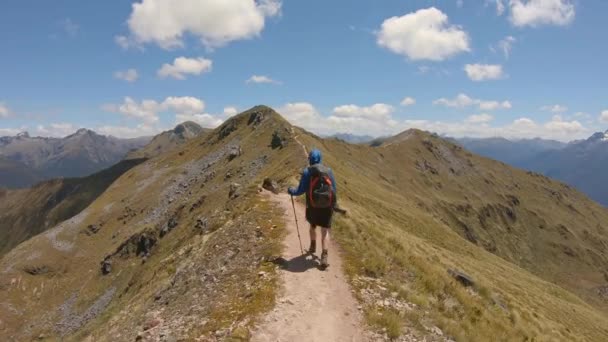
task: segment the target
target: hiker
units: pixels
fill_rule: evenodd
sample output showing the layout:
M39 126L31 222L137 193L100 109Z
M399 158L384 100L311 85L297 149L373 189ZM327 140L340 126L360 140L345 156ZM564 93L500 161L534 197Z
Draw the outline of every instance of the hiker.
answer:
M316 227L320 226L322 230L322 238L321 242L322 246L321 267L328 267L328 255L327 242L331 226L333 213L337 201L336 194L337 193L336 184L332 170L322 164L322 154L318 149L314 149L309 154L309 166L303 172L300 181L298 188L289 187L288 192L291 196L299 196L306 193L306 219L310 225L310 247L307 251L308 255L316 253Z

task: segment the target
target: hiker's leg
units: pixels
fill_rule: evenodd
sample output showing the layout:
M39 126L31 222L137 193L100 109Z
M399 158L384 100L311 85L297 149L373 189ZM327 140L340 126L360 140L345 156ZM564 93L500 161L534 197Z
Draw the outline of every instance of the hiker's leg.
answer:
M308 250L308 253L312 254L316 253L316 226L311 224L309 234L310 232L310 246Z
M322 228L322 249L323 251L327 251L327 245L329 242L329 228Z
M310 227L309 234L310 232L310 240L312 241L316 241L316 226L311 224Z

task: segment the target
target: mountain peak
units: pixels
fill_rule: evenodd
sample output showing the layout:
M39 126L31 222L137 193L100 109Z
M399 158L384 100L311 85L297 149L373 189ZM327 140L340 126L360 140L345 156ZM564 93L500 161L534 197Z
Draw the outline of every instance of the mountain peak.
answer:
M595 133L590 137L586 141L593 142L603 141L602 142L608 141L608 131L604 132L599 132Z
M30 138L30 136L28 132L26 131L22 132L21 132L16 135L16 138Z
M198 124L192 121L187 121L177 125L173 130L173 134L181 135L185 138L190 138L199 135L203 130L203 128Z

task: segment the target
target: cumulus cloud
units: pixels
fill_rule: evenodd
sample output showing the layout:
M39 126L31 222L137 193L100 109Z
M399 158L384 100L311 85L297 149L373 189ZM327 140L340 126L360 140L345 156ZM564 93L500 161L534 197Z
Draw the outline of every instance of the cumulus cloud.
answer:
M225 107L223 111L223 116L226 118L232 117L233 116L237 114L238 114L238 109L235 107L231 107Z
M514 26L521 27L528 26L535 27L543 25L554 25L561 26L569 24L574 20L576 12L574 2L570 0L510 0L509 4L511 12L510 21Z
M220 47L234 41L253 38L259 36L263 29L267 18L279 15L282 4L280 0L233 0L229 1L207 0L143 0L132 5L132 11L127 22L133 40L141 44L154 43L165 49L169 49L184 46L184 36L188 34L198 38L208 48Z
M215 128L222 124L223 120L213 115L205 113L199 114L193 114L183 113L176 115L176 123L180 123L186 121L193 121L206 128Z
M114 72L114 78L126 81L131 83L136 81L137 80L139 76L137 70L132 68L124 71L118 71Z
M156 100L143 100L139 103L130 97L125 97L123 103L118 105L108 104L103 106L104 110L111 112L119 113L127 117L142 121L148 124L153 124L159 121L158 113L162 107Z
M489 114L483 113L481 114L473 115L469 116L466 120L466 122L470 123L479 124L484 124L493 121L494 117Z
M464 70L469 78L474 81L496 80L504 77L503 69L501 65L477 64L465 64Z
M471 106L475 105L479 106L479 109L488 111L492 110L505 109L512 109L512 104L508 101L502 101L486 100L476 99L472 98L465 94L461 93L452 99L445 98L441 98L434 101L433 102L434 105L441 105L446 107L457 108L462 108Z
M246 81L247 84L253 83L258 84L274 84L278 85L283 83L281 82L273 79L267 76L263 75L253 75L248 79Z
M179 113L188 114L200 113L204 111L205 107L205 103L201 100L194 97L187 97L168 97L161 103L161 108L165 110L171 110Z
M0 102L0 118L8 118L11 114L11 112L7 105L2 102Z
M362 107L352 104L339 106L334 108L333 111L334 115L338 117L349 118L363 118L375 120L382 120L389 119L392 112L394 112L394 108L390 105L381 103L377 103L367 107Z
M478 100L477 104L479 105L479 109L484 110L491 110L506 109L510 109L512 108L512 104L508 101L501 101L503 102L495 101L488 101Z
M49 137L64 137L72 134L79 128L71 123L52 123L48 125L38 125L35 131L35 135Z
M550 105L542 106L540 110L547 111L554 113L562 113L567 111L568 109L568 107L562 105L556 104L554 105Z
M584 130L583 126L580 122L575 120L571 121L566 121L559 115L555 115L550 122L546 123L545 126L547 129L558 134L568 135L580 132Z
M405 56L411 60L426 60L441 61L460 53L470 51L468 34L461 27L449 24L448 16L435 7L421 10L398 17L392 17L385 20L377 34L377 44L397 54Z
M174 59L173 64L165 64L157 71L157 75L161 78L167 78L169 77L180 80L185 80L187 75L199 75L206 72L210 72L212 68L212 61L201 57L195 58L178 57Z
M590 131L577 121L567 121L557 116L544 123L538 123L529 118L523 117L504 125L493 125L494 117L486 113L472 115L460 121L433 121L422 119L403 119L390 116L388 118L380 116L360 116L361 110L354 111L350 110L345 112L356 114L348 116L339 116L335 113L328 115L321 113L313 104L306 102L289 103L277 109L292 124L322 135L329 135L337 133L348 133L365 135L380 136L392 135L411 128L415 128L455 137L488 137L501 136L514 139L539 137L567 141L584 137L590 134Z
M403 106L410 106L415 104L416 102L416 100L414 98L410 97L405 97L401 102L400 104Z
M25 131L25 129L17 128L0 128L0 136L13 136Z
M604 123L608 123L608 110L603 110L605 111L602 111L599 118L600 122Z
M112 136L122 138L133 138L145 136L153 136L165 130L157 126L149 125L143 123L137 125L133 127L127 126L118 126L108 125L100 126L95 129L98 133Z
M121 114L129 118L135 119L141 123L136 128L132 128L121 126L106 126L107 129L123 135L128 135L137 131L154 132L162 128L158 126L159 120L159 114L169 112L175 114L175 122L193 121L198 123L205 127L214 128L223 123L222 114L216 115L205 113L206 106L204 101L195 97L185 96L183 97L167 97L162 102L154 100L148 99L138 102L129 97L125 98L123 103L119 105L115 105L111 104L102 106L104 110Z
M395 108L385 104L377 104L369 106L347 105L338 106L334 108L332 114L328 116L322 114L311 104L307 102L296 102L294 103L288 103L278 108L278 112L282 114L288 121L295 125L322 135L328 135L340 132L344 132L356 134L386 135L395 132L395 126L397 123L391 115Z

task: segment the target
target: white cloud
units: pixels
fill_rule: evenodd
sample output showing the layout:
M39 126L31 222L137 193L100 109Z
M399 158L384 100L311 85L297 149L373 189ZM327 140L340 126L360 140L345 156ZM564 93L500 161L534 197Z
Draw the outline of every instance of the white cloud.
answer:
M182 113L184 114L176 114L176 123L179 123L187 121L193 121L199 124L203 127L208 128L215 128L222 124L223 120L214 116L210 114L205 113L201 114L188 114Z
M410 97L405 97L401 102L400 104L403 106L410 106L415 104L416 102L416 100L414 98Z
M580 122L575 120L571 121L564 121L561 116L555 115L550 122L545 123L545 128L550 131L560 135L568 135L578 133L584 131L584 127Z
M380 119L388 119L393 111L394 113L394 109L391 105L380 103L379 103L366 107L362 107L352 104L339 106L334 108L333 111L334 115L338 117L349 118L363 118L375 120Z
M288 103L278 108L277 111L282 115L289 121L294 125L299 126L306 129L310 129L314 130L321 121L321 115L313 105L309 103L305 102L297 102L293 103Z
M460 108L470 106L474 104L475 104L475 100L471 98L465 94L461 93L462 94L459 94L453 99L442 98L438 99L433 102L434 105L442 105L447 107L451 107Z
M555 25L562 26L571 23L575 17L575 7L573 1L569 0L510 0L509 4L511 11L510 21L514 26L521 27L527 26L536 27L542 25Z
M232 117L233 116L237 114L238 114L238 109L235 107L225 107L223 111L223 116L226 118Z
M8 118L10 115L11 117L11 112L7 105L6 105L2 102L0 102L0 118Z
M493 125L494 118L491 114L483 113L470 116L460 121L451 122L441 121L433 121L410 118L410 119L369 115L365 116L360 115L362 108L372 108L349 105L345 107L359 108L357 110L351 109L344 111L352 116L324 115L309 102L286 103L285 105L276 109L281 114L291 123L320 135L329 135L337 133L348 133L364 135L381 136L392 135L411 128L415 128L455 137L490 137L501 136L512 139L529 138L537 137L567 141L583 138L593 133L576 120L568 121L558 116L553 117L550 121L543 123L538 123L528 117L522 117L510 123L503 125ZM479 100L470 99L471 103Z
M44 125L38 125L35 131L35 135L47 137L64 137L75 133L78 128L70 123L52 123L46 126Z
M608 123L608 110L603 110L605 111L602 111L599 118L600 122L604 123Z
M483 110L491 110L506 109L510 109L512 108L512 104L508 101L501 101L503 102L495 101L485 101L479 100L478 103L480 109Z
M160 131L163 128L158 126L160 113L175 113L175 123L180 123L186 121L193 121L198 123L205 127L213 128L219 126L224 120L220 117L237 109L230 107L225 108L224 113L219 115L205 113L206 106L204 101L195 97L185 96L183 97L167 97L161 102L154 100L146 99L138 102L129 97L126 97L123 104L117 105L106 105L102 108L107 111L119 113L129 118L135 119L139 121L139 125L135 128L124 126L104 126L104 132L112 132L111 134L118 136L138 136L150 134Z
M512 36L508 36L501 40L497 43L496 47L491 47L491 50L495 52L497 50L503 53L506 59L509 59L511 51L512 51L513 44L518 40Z
M469 78L474 81L496 80L504 77L503 69L501 65L475 64L465 64L464 70Z
M457 95L454 99L441 98L434 101L433 102L434 105L442 105L446 107L458 108L462 108L471 106L475 105L479 106L479 109L489 111L489 110L508 109L512 109L512 104L508 101L492 101L477 99L472 98L465 94L462 93Z
M542 105L541 110L545 111L549 111L553 113L562 113L567 111L568 109L568 107L562 105L556 104L554 105L549 105L543 106Z
M108 104L103 106L103 109L107 111L119 113L127 117L142 121L148 124L153 124L159 121L158 113L162 108L161 104L154 100L144 100L139 103L130 97L125 97L123 103L119 105Z
M109 135L121 138L133 138L145 136L153 136L165 130L153 125L148 125L142 123L134 127L124 126L116 126L108 125L100 126L95 129L99 134Z
M157 73L159 77L164 78L171 77L175 79L182 80L186 79L186 74L195 75L200 75L201 73L210 72L212 68L212 61L201 57L195 58L177 57L172 64L165 64L159 69Z
M394 133L396 122L390 114L394 109L390 106L383 104L378 104L367 107L363 107L355 105L347 105L335 107L332 115L326 116L322 115L313 105L307 102L298 102L296 103L288 103L277 109L288 121L295 125L322 135L328 135L340 132L359 134L384 135Z
M178 113L185 114L191 114L200 113L204 111L205 107L204 101L194 97L187 97L167 97L161 105L161 109L166 110L171 110Z
M25 129L15 128L0 128L0 137L3 136L14 136L24 131L25 131Z
M253 75L248 79L246 81L247 84L253 83L260 84L266 83L267 84L276 84L278 85L283 83L281 82L273 79L267 76L263 75Z
M479 124L485 124L490 122L493 121L494 117L490 114L482 113L483 114L473 115L469 116L466 120L466 122L470 123Z
M460 53L470 51L468 34L461 27L449 24L448 16L434 7L426 9L421 9L415 12L399 17L392 17L385 20L377 34L377 44L393 52L407 57L411 60L426 60L441 61Z
M80 29L80 27L69 18L65 18L67 19L64 19L60 22L61 26L66 33L70 36L73 37L77 35Z
M129 82L135 82L138 78L139 76L137 70L132 68L124 71L118 71L114 72L114 78L122 80Z
M171 0L143 0L132 5L132 12L128 20L128 26L134 40L140 43L154 43L165 49L180 47L184 46L183 36L189 34L198 38L208 48L220 47L230 42L245 39L249 39L259 36L264 28L266 19L280 14L281 0L233 0L229 1L211 0L183 0L179 1Z

